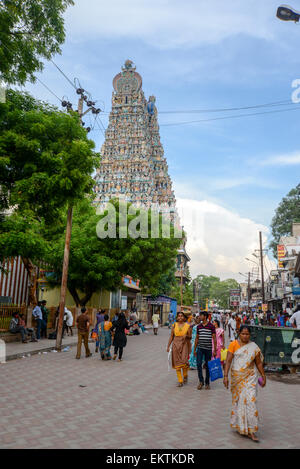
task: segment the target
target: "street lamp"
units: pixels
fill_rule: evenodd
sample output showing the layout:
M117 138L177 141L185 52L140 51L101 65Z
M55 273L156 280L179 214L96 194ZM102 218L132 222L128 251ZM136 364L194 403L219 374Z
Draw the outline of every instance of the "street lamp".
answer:
M291 7L287 5L280 5L282 6L278 7L276 16L281 20L286 21L290 21L299 22L300 16L300 12L299 12L295 10Z

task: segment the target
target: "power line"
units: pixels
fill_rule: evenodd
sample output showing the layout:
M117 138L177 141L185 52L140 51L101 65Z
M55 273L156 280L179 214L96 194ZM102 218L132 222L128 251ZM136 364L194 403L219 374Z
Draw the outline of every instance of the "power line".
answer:
M76 91L76 87L75 85L67 76L57 64L51 59L50 60L57 69L65 78L71 85Z
M59 98L50 88L37 77L36 78L50 93L54 96L62 103L62 99Z
M300 106L298 106L293 108L281 110L268 111L255 113L226 116L214 118L189 121L173 123L164 124L160 124L160 126L169 126L184 125L196 123L207 122L215 121L220 120L234 119L237 118L253 116L269 114L285 112L299 110Z

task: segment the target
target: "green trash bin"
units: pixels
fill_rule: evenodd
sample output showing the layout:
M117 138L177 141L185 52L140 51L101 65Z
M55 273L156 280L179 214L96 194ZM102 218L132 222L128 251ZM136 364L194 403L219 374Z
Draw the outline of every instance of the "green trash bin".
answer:
M255 342L260 348L264 356L264 363L266 364L300 366L300 330L292 328L263 326L249 326L251 331L251 340Z

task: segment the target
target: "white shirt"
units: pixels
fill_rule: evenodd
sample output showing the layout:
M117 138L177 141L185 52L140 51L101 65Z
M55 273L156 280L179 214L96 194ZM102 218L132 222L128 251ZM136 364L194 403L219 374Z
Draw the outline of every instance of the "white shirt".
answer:
M235 340L236 323L235 319L231 318L230 319L228 323L228 326L230 326L229 333L229 335L230 341Z
M296 328L299 329L300 329L300 311L298 311L294 313L289 320L291 324L292 323L293 324L294 320L296 324Z
M66 322L67 326L71 327L73 324L73 316L71 311L69 311L66 307L65 310Z
M40 306L37 305L34 309L33 308L32 315L37 319L43 319L42 312Z

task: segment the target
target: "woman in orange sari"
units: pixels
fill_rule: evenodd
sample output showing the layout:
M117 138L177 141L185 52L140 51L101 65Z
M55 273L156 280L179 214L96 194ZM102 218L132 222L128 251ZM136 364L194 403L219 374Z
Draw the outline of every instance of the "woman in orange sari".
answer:
M248 326L243 325L240 329L238 340L233 341L229 344L224 374L224 386L228 389L228 373L231 366L231 385L232 399L231 428L235 429L242 435L248 436L254 441L259 441L256 435L258 428L258 412L256 404L258 376L258 371L261 376L261 385L263 388L266 384L266 378L263 366L263 357L259 348L255 343L250 341L250 330Z
M177 316L177 319L171 330L171 334L167 349L168 354L172 343L172 367L176 370L178 381L177 387L181 387L187 383L188 379L189 359L191 348L190 340L191 342L192 329L190 325L187 321L187 318L185 314L180 312Z

